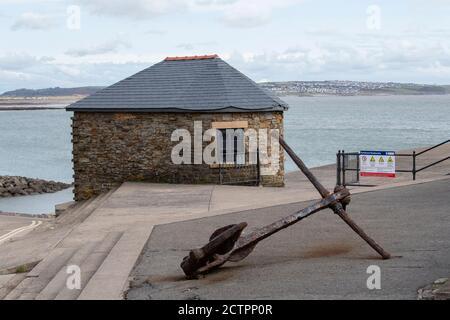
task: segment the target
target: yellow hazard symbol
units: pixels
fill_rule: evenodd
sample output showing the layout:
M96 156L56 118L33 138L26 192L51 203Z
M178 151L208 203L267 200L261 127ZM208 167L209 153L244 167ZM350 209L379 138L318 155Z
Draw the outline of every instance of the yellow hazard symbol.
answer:
M388 159L388 163L393 163L393 161L392 157L389 157Z
M370 162L375 162L375 159L373 155L370 160Z
M384 163L384 161L383 157L380 157L379 159L379 163Z

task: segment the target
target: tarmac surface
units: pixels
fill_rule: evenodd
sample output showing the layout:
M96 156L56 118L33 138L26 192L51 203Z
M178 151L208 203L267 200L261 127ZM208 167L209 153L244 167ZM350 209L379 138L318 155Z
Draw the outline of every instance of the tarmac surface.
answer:
M0 218L2 219L2 223L0 225L0 234L1 236L10 232L16 229L23 227L27 225L32 222L32 217L28 217L10 216L4 215Z
M199 280L186 280L179 264L190 249L203 246L212 232L219 227L244 221L248 222L247 232L288 215L313 202L294 203L156 226L133 272L132 288L128 292L127 299L416 299L418 289L427 285L439 278L448 277L450 266L450 178L437 181L369 192L354 195L347 211L360 226L394 257L389 260L383 260L341 220L329 210L322 211L262 241L247 258L238 263L227 263L218 270ZM366 269L373 265L379 266L381 271L381 289L368 290L367 283L369 276Z

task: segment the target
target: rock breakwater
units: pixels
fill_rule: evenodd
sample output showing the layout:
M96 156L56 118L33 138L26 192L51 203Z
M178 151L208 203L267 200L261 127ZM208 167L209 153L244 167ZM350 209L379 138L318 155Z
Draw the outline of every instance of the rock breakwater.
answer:
M63 190L70 187L71 185L66 183L51 181L40 179L36 179L24 177L16 176L0 176L0 198L20 196L41 194L46 193L51 193Z

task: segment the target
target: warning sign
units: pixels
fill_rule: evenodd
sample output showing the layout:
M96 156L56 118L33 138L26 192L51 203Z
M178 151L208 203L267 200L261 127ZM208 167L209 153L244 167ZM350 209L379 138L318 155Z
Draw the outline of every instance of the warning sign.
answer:
M394 178L396 176L395 165L395 152L391 151L360 151L359 159L360 165L360 175L363 176L386 177Z

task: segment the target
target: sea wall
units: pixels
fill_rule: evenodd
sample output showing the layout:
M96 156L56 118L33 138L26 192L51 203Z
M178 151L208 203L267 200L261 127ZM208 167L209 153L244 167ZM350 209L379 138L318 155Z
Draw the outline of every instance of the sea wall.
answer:
M48 181L40 179L35 179L18 176L0 176L0 198L5 197L11 197L28 195L32 195L57 192L70 187L72 185L64 183L52 181Z

